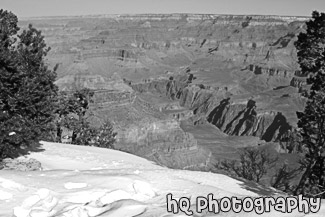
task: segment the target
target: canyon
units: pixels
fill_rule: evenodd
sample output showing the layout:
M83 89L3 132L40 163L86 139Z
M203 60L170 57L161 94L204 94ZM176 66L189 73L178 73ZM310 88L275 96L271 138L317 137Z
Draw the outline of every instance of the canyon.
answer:
M306 82L307 75L303 75L299 70L294 43L299 33L304 30L308 17L216 15L186 14L143 14L141 15L108 15L69 17L20 18L20 26L25 27L30 23L43 32L47 45L51 47L46 61L51 69L58 63L58 78L56 82L60 89L69 91L80 88L88 88L95 91L94 100L91 106L95 122L99 124L107 118L112 122L117 133L116 148L151 160L161 165L173 168L208 171L214 168L216 163L224 159L236 159L242 147L266 147L285 158L287 150L280 146L280 141L291 135L297 127L296 112L303 110L305 101L301 94L308 86Z

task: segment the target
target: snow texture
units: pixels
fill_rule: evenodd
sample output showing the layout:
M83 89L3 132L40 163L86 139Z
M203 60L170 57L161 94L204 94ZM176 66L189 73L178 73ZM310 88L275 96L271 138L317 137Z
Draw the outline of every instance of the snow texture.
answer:
M149 217L187 216L181 212L177 214L168 213L166 209L166 195L171 192L174 198L186 197L191 199L195 209L195 198L213 193L215 198L236 196L240 198L249 197L256 197L260 195L274 195L278 193L271 189L265 189L258 186L250 186L246 183L219 174L181 170L175 170L162 167L140 157L114 150L91 147L70 145L45 142L41 142L43 151L31 153L29 157L35 158L42 163L43 171L32 171L24 172L4 170L0 171L0 216L33 217L93 217L97 216L114 217L138 216ZM290 213L273 212L264 214L261 216L301 216L316 217L325 216L325 207L323 203L320 212L316 214L306 214L294 212ZM255 213L229 213L219 213L218 216L260 216ZM214 216L202 213L192 216Z

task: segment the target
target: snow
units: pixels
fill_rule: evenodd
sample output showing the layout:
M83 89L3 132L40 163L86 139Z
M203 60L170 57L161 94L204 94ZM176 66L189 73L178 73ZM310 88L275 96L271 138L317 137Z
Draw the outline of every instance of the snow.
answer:
M77 183L67 182L69 183L65 183L64 186L66 189L70 189L83 188L87 187L89 185L86 183Z
M2 190L0 190L0 200L7 200L12 198L14 196L12 194Z
M10 180L3 178L0 177L0 185L2 188L14 190L14 189L17 190L23 190L24 188L24 186L11 180Z
M33 152L28 156L40 161L44 169L40 171L21 172L17 171L0 170L0 216L33 217L48 217L52 216L69 217L111 216L113 217L134 216L151 217L188 216L182 212L175 214L167 212L166 203L166 195L172 193L174 199L185 197L190 198L195 210L195 198L199 196L207 196L210 192L217 198L237 196L238 198L251 197L257 197L261 195L262 190L276 194L276 192L259 186L250 186L242 181L236 180L224 175L212 173L170 169L159 166L150 161L130 154L114 150L84 146L78 146L46 142L42 142L41 152ZM320 211L315 214L307 214L295 212L289 213L283 213L275 211L261 215L264 216L299 216L312 217L325 216L325 205L323 201ZM239 213L229 212L227 213L219 213L218 216L260 216L254 212L246 213ZM212 216L201 213L192 216Z

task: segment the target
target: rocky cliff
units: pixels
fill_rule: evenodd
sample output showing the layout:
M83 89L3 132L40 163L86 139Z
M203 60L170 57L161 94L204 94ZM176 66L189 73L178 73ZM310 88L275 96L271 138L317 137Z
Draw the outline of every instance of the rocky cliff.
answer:
M204 170L211 166L209 163L210 159L209 152L198 146L197 142L192 134L184 132L180 127L179 122L175 120L167 120L165 121L161 121L132 125L122 131L119 132L118 144L117 148L137 155L142 156L159 164L173 168L186 169L199 169Z
M174 110L172 106L156 106L150 103L140 94L136 92L124 92L101 90L96 90L94 96L94 102L91 106L92 111L100 122L106 118L112 121L117 132L117 141L115 148L138 155L162 165L167 166L172 168L187 169L206 170L211 167L210 161L211 155L210 151L198 146L197 141L191 133L186 132L180 128L180 123L179 121L191 116L191 112L187 110L182 111L178 109ZM170 112L163 112L167 108Z
M98 122L106 118L110 119L119 133L119 148L145 157L161 164L177 168L203 168L213 161L214 156L222 156L225 150L235 155L237 146L257 145L260 139L267 141L278 141L296 126L296 111L303 108L304 100L299 93L305 91L306 75L300 75L294 44L298 34L305 29L306 17L179 14L144 14L140 15L106 15L98 16L38 18L20 21L22 26L31 23L43 32L48 45L53 47L47 58L50 65L59 64L57 85L62 89L86 87L95 90L93 109ZM240 135L242 139L232 140ZM183 123L188 123L187 128Z
M230 135L245 136L256 136L267 142L274 141L278 141L289 132L292 128L287 121L285 116L280 112L276 112L272 111L268 112L256 112L256 102L250 99L245 106L245 104L231 104L228 98L221 101L219 106L209 113L208 117L208 121L216 126L224 132Z
M229 135L244 136L256 136L268 142L273 141L278 141L290 131L292 130L293 124L289 122L281 110L262 110L257 107L257 101L250 99L239 100L234 97L227 97L229 94L226 89L220 89L208 88L203 85L198 85L179 82L172 82L168 80L160 80L158 81L152 81L152 84L145 83L142 89L142 84L137 84L135 90L142 92L154 92L158 89L160 94L162 94L174 99L178 100L181 107L189 109L193 112L194 117L191 117L193 124L198 123L197 121L203 118L217 127L225 133ZM300 97L298 93L296 97Z

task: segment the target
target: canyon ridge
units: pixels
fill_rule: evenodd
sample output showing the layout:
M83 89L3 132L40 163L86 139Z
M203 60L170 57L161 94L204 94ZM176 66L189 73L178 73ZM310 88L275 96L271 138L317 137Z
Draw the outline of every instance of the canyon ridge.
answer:
M306 89L306 75L300 74L294 43L299 33L304 30L308 17L216 15L186 14L144 14L140 15L107 15L68 17L49 17L20 19L19 25L24 28L30 23L42 32L48 45L51 49L46 60L51 68L59 63L57 84L61 90L68 91L80 88L88 88L94 90L94 101L91 105L92 119L95 124L107 118L111 120L117 133L116 148L152 160L158 164L172 168L211 171L220 160L238 158L239 150L245 147L263 147L280 156L280 161L287 159L295 161L297 156L282 143L295 132L297 122L296 111L303 111L305 100L301 95Z

